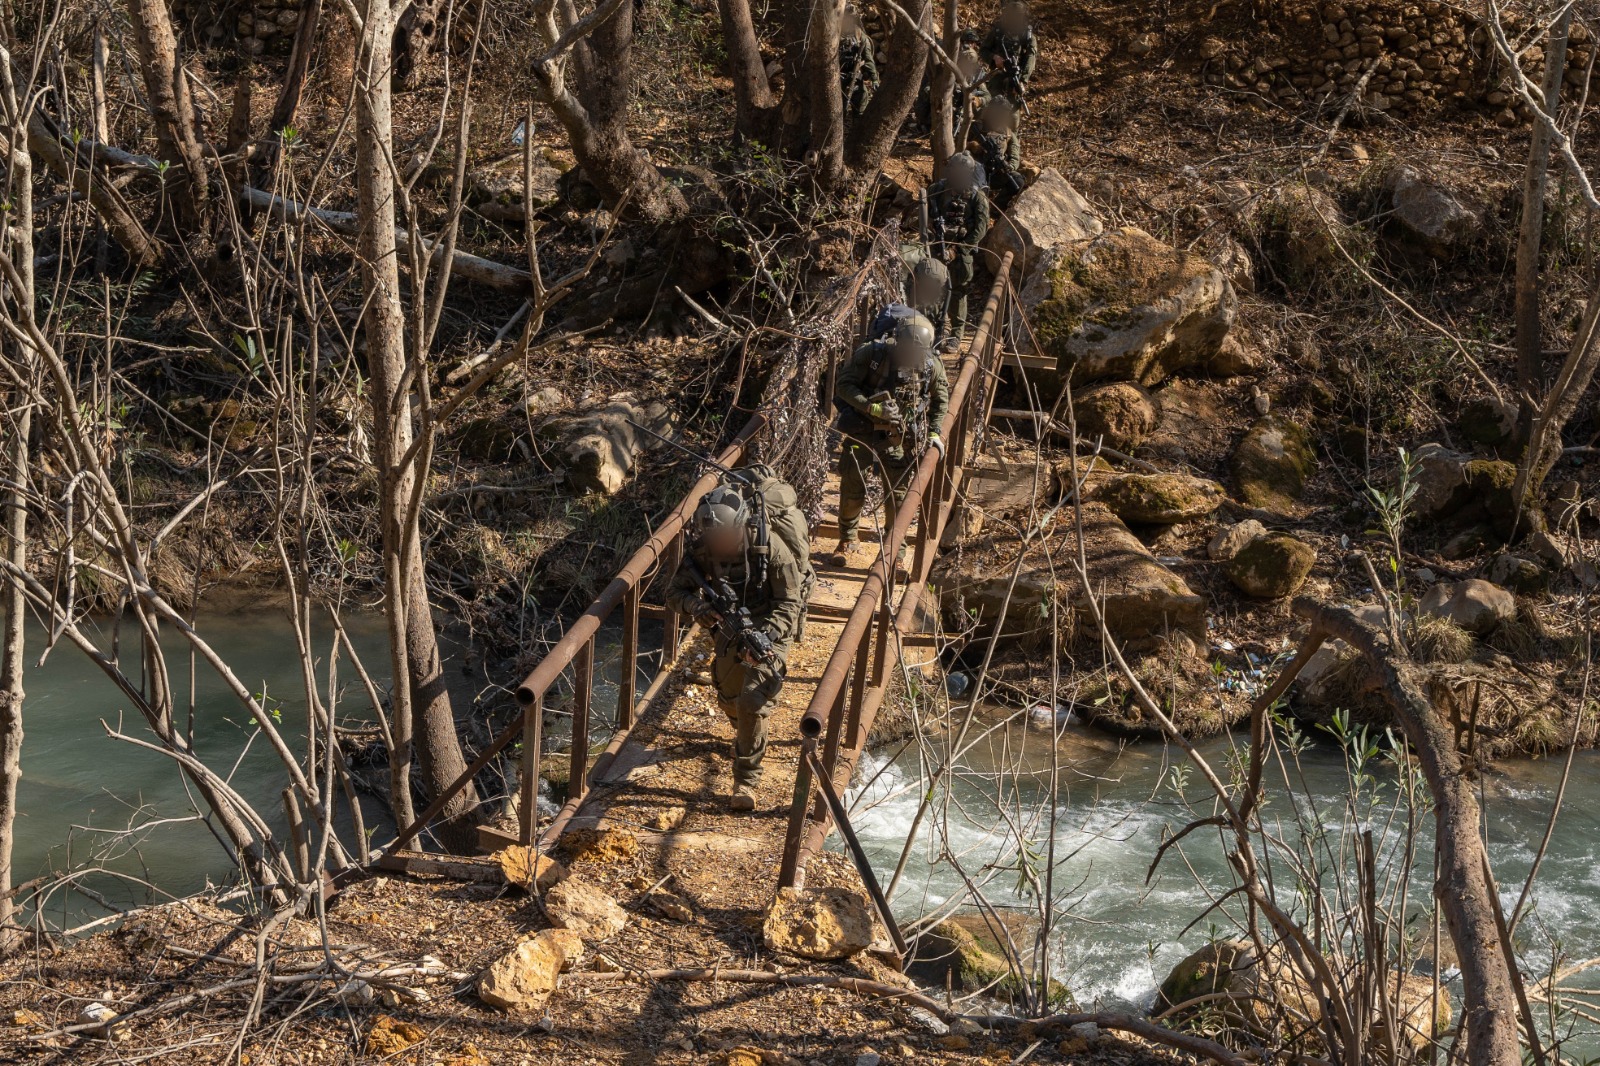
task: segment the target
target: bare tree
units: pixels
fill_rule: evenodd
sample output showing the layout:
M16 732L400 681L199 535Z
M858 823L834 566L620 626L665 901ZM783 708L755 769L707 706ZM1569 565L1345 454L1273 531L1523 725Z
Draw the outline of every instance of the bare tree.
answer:
M742 141L768 141L773 133L776 101L760 51L760 44L754 27L748 0L717 0L728 57L736 109L735 132Z
M166 0L129 0L129 14L141 66L148 106L155 127L160 158L181 165L184 180L178 184L178 198L185 223L192 225L209 219L210 171L203 145L203 139Z

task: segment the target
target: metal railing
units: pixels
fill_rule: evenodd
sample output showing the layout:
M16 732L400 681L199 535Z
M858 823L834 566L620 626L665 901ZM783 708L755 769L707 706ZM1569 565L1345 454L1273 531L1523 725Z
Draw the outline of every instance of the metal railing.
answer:
M638 661L641 655L640 620L643 597L661 575L670 578L682 556L685 524L703 495L718 483L720 476L713 470L699 479L516 689L520 714L474 758L467 768L382 850L381 865L404 865L399 855L479 773L520 737L521 751L518 840L525 845L556 840L584 801L592 780L602 779L630 734L637 711L655 698L667 683L683 637L677 614L664 612L660 668L643 694L637 691ZM569 669L573 672L572 719L568 800L542 834L537 832L537 798L543 743L543 714L550 691ZM616 729L606 749L589 765L595 643L602 626L621 609L621 656ZM883 276L877 258L871 258L855 275L814 333L820 344L833 335L851 336L858 325L858 304L871 279ZM715 459L725 468L741 465L773 418L768 411L758 411ZM831 360L825 378L831 387L837 359Z
M1005 349L1004 336L1013 296L1010 277L1011 253L1005 254L978 327L960 363L940 435L947 445L943 454L931 448L921 458L892 526L882 538L880 549L800 724L802 754L797 772L779 880L780 887L794 887L802 882L806 861L821 848L832 821L826 795L819 794L813 768L818 765L838 794L848 785L891 681L890 662L900 656L898 637L912 633L921 599L947 521L955 505L975 430L986 426L993 408L994 384ZM906 582L896 606L894 574L897 557L909 539L914 548Z

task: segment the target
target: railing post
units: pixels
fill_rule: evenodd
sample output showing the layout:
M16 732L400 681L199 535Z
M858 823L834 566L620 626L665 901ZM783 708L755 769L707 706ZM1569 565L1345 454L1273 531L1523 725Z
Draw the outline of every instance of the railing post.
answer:
M677 614L669 610L664 623L663 652L663 668L675 661L679 654L680 636L680 620ZM669 582L680 564L682 555L682 538L681 533L672 543L663 556L660 572Z
M572 718L572 735L569 778L569 798L581 798L587 793L587 780L590 714L592 698L594 640L591 635L574 658L575 683Z
M876 653L873 668L873 685L882 687L885 683L887 676L888 644L888 635L893 621L891 589L892 585L887 581L878 607L878 617L874 624L876 631L875 649ZM885 565L891 565L885 559Z
M806 822L813 782L810 757L815 754L816 740L809 737L802 740L802 754L797 768L782 860L779 875L779 886L786 888L796 887L798 873L798 858L802 842L806 834Z
M847 731L848 742L850 750L854 750L861 746L860 728L861 713L865 695L871 649L870 640L872 634L870 626L862 635L857 647L851 681L848 708Z
M844 726L846 703L847 687L841 683L829 709L822 759L830 774L836 766L840 741Z
M519 809L519 842L526 847L534 843L537 818L537 806L542 740L543 712L543 694L524 710Z
M625 595L623 603L623 631L621 651L621 672L619 677L616 720L618 731L631 729L637 693L637 668L640 595L637 586L632 586Z

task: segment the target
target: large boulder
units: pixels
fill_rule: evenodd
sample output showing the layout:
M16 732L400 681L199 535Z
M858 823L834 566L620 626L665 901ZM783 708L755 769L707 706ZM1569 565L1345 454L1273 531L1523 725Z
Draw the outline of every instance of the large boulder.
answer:
M1477 236L1484 225L1480 214L1466 204L1445 184L1409 166L1399 166L1389 174L1386 184L1390 220L1406 239L1430 256L1439 259L1448 259Z
M477 982L477 994L484 1003L503 1010L532 1009L542 1006L557 986L560 973L584 955L583 941L574 933L562 930L545 930L522 941L489 965L480 975Z
M1195 520L1215 512L1225 498L1222 486L1211 480L1180 473L1120 474L1103 480L1096 490L1095 498L1106 504L1114 514L1125 522L1140 524L1171 525Z
M518 158L511 164L483 169L469 176L465 202L470 210L489 220L521 224L524 219L526 192L519 152ZM531 194L532 206L535 211L551 206L559 199L559 186L563 172L540 160L536 160L532 171Z
M513 845L502 849L491 856L499 862L505 882L535 893L543 893L568 877L567 870L559 861L540 853L536 846Z
M1134 451L1156 427L1157 415L1148 393L1138 386L1127 382L1113 382L1076 391L1072 396L1073 410L1079 437L1091 441L1100 438L1109 447L1126 452Z
M1062 563L1077 556L1077 526L1070 514L1061 512L1043 536L1025 544L1007 532L975 539L960 554L943 557L934 570L943 609L952 622L980 639L996 631L1025 648L1048 647L1059 622L1063 638L1099 639L1087 601L1087 593L1073 568ZM1092 501L1082 505L1083 547L1092 591L1099 602L1110 634L1133 649L1159 647L1168 635L1185 634L1199 644L1205 637L1205 600L1157 560L1103 503Z
M1262 599L1278 599L1291 595L1298 590L1308 576L1316 558L1315 548L1289 535L1281 533L1268 533L1251 541L1228 562L1225 572L1231 582L1249 596Z
M1014 256L1013 265L1017 277L1025 278L1037 267L1045 252L1065 244L1092 239L1102 233L1103 225L1086 199L1054 168L1044 169L1030 185L1015 198L1007 212L996 217L981 246L988 255L990 271L997 270L1004 254L1010 251Z
M1490 447L1498 447L1509 442L1514 434L1517 421L1517 409L1515 405L1497 397L1485 396L1472 399L1462 405L1457 415L1457 426L1462 436L1472 443Z
M1513 594L1490 581L1474 578L1452 583L1440 583L1428 589L1421 599L1418 608L1421 613L1447 619L1464 630L1478 636L1487 636L1503 623L1515 620L1516 604Z
M1236 448L1232 458L1232 467L1241 498L1251 506L1288 512L1303 495L1308 477L1316 465L1316 457L1307 431L1297 423L1278 415L1268 415L1256 421Z
M1436 444L1425 444L1415 452L1415 493L1411 504L1419 517L1459 529L1466 529L1481 524L1502 540L1509 540L1515 532L1536 532L1544 527L1543 515L1531 509L1518 520L1512 491L1516 475L1516 465L1502 460L1476 459Z
M541 428L541 433L556 440L567 483L575 489L613 495L623 487L639 458L659 444L655 437L637 428L635 423L664 436L672 436L676 417L663 403L641 401L629 394L618 394L601 407L570 418L554 420Z
M867 948L873 941L873 918L868 902L858 893L838 886L813 890L781 888L769 910L763 926L764 941L770 951L809 958L826 960L847 958Z
M1125 226L1090 240L1060 247L1045 255L1023 289L1022 300L1044 354L1056 357L1059 372L1075 385L1099 380L1122 380L1150 386L1185 368L1206 363L1216 354L1233 323L1239 302L1233 288L1219 269L1199 255L1182 252L1139 229Z

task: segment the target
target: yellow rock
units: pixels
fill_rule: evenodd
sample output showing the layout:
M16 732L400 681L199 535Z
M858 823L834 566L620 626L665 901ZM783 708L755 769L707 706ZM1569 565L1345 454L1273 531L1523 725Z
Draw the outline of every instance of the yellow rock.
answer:
M368 1032L366 1040L366 1053L370 1056L390 1056L402 1052L426 1039L426 1031L419 1025L384 1015L378 1017Z
M46 1028L43 1018L33 1010L25 1009L20 1009L13 1012L11 1024L18 1027L35 1028L41 1029Z
M598 863L611 863L631 859L637 854L638 846L637 838L627 831L614 828L576 830L566 835L563 842L573 858Z
M961 1034L948 1034L938 1038L937 1042L942 1049L954 1051L968 1050L971 1046L971 1039Z
M463 1045L459 1052L444 1059L441 1066L492 1066L491 1061L473 1044L469 1042Z
M728 1051L725 1060L725 1066L764 1066L764 1058L760 1049L746 1046L741 1046Z
M567 877L567 870L560 862L538 852L537 848L513 844L497 852L494 857L499 863L506 882L533 892L542 893Z

